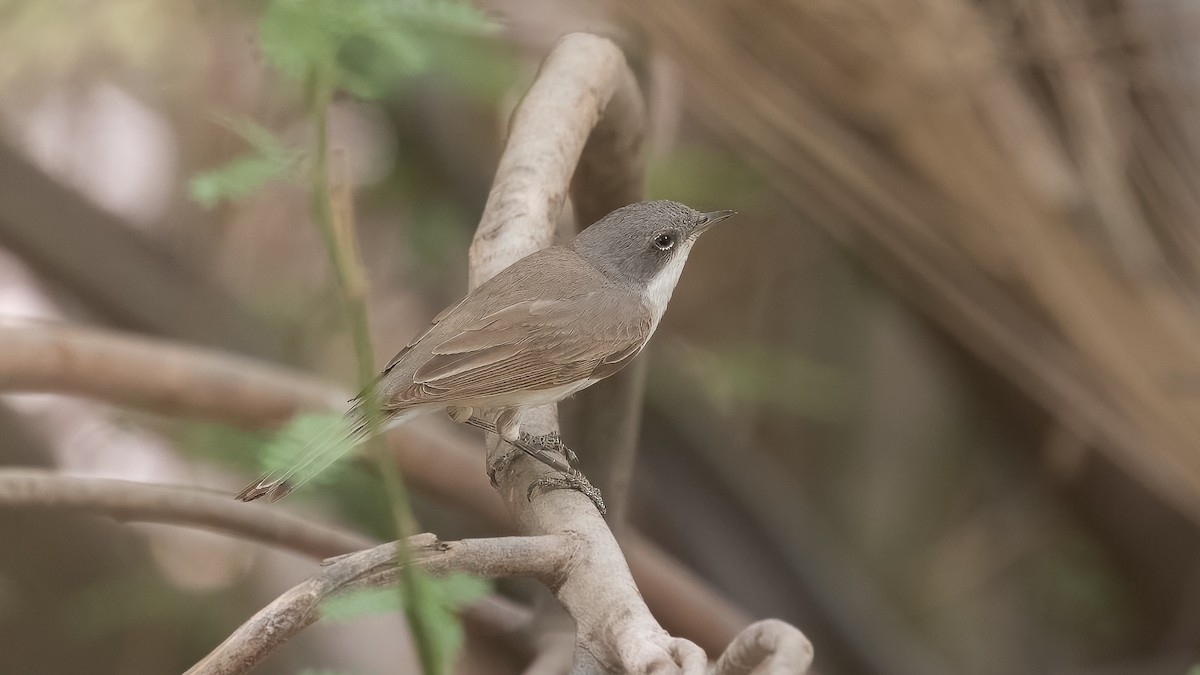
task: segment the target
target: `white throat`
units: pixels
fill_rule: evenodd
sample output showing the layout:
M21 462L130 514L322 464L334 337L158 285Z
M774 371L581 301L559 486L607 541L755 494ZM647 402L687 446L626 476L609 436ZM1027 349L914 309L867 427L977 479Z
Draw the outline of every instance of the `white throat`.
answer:
M690 251L690 242L686 242L686 247L677 253L670 262L653 277L644 292L644 299L652 314L652 321L651 334L655 330L665 311L674 289L680 277Z

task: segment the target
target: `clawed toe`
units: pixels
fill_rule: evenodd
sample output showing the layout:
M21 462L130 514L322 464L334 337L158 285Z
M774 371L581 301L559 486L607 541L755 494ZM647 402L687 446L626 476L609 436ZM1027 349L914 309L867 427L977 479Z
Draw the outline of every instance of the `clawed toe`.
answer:
M606 507L599 489L593 485L579 472L545 476L534 481L527 490L527 499L531 500L535 491L539 489L546 490L571 489L579 491L591 500L601 515L606 514Z

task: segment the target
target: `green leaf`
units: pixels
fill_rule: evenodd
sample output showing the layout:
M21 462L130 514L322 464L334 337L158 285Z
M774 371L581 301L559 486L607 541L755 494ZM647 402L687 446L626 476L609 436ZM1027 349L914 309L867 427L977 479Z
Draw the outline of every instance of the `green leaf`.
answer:
M341 459L349 455L356 445L351 424L346 416L335 413L311 413L294 416L266 445L261 456L263 471L269 473L287 470L294 471L288 479L293 485L298 486L319 477L324 481L336 476L335 471L327 471Z
M428 638L434 647L433 651L441 655L440 662L450 664L463 644L463 629L457 615L461 608L473 601L486 596L491 590L491 585L487 580L459 572L455 572L439 578L433 578L423 574L421 576L430 583L429 588L433 602L432 606L424 609L428 627L430 632Z
M363 97L379 97L391 92L399 78L425 71L432 64L432 45L447 34L480 34L492 32L499 27L483 13L467 3L444 0L360 0L353 2L338 0L272 0L260 20L258 32L260 48L266 59L286 75L303 82L316 72L333 73L333 86Z
M241 155L228 162L223 166L196 174L189 182L189 193L192 199L205 208L210 208L224 200L236 200L251 194L266 184L282 179L289 175L292 167L291 162L282 162L275 158L265 157L257 155Z
M272 132L246 117L215 117L217 122L234 132L249 144L254 151L236 157L220 167L199 173L189 182L189 193L194 200L206 208L210 208L223 200L235 200L249 195L268 183L288 177L297 163L299 154L289 149Z
M258 154L269 157L288 157L293 154L274 133L247 116L235 116L215 115L211 118L217 123L235 133L249 144Z
M486 579L461 572L452 572L440 577L430 577L434 582L433 588L437 598L441 605L453 611L457 612L470 603L483 598L492 592L492 584Z
M407 617L417 614L423 617L428 632L425 636L437 657L437 663L450 664L463 643L463 631L457 613L466 605L491 593L491 584L486 580L459 572L454 572L441 577L433 577L416 568L413 581L420 588L416 594L417 604L412 604L412 598L402 597L399 586L357 589L333 596L320 603L321 620L342 621L374 614L404 610Z
M341 622L360 617L389 612L398 612L403 609L400 591L396 585L382 587L354 589L329 597L320 604L321 620Z

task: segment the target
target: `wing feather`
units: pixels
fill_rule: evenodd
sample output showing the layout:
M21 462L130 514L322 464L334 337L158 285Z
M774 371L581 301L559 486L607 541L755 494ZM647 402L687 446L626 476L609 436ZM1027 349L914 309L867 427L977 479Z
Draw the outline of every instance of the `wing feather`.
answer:
M395 411L422 404L461 401L483 401L517 392L551 389L583 379L598 379L615 373L637 354L653 327L650 313L638 292L612 286L599 271L582 262L574 251L553 246L529 256L481 285L456 305L438 315L429 329L394 357L375 386L386 408Z
M624 297L614 297L611 302L597 301L596 297L549 302L541 301L537 312L530 312L529 307L517 305L492 314L487 321L452 335L433 346L427 359L415 369L410 385L394 390L387 407L405 407L424 402L484 399L515 392L551 389L583 379L599 379L617 372L639 352L651 327L651 315L640 303Z

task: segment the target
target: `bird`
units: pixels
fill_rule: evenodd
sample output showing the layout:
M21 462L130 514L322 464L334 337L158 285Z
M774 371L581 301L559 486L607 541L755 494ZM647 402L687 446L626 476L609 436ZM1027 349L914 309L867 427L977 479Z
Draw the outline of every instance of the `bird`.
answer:
M290 465L262 476L236 496L244 502L267 496L276 501L306 482L367 436L366 401L377 402L379 428L390 428L432 411L446 411L454 420L497 433L502 440L557 469L563 476L551 487L574 487L589 495L603 513L599 492L573 467L574 455L556 434L535 437L520 430L521 413L527 409L559 401L623 369L642 351L659 325L692 248L700 235L735 211L700 212L677 201L657 200L627 205L612 211L565 243L539 250L513 263L436 316L429 327L391 358L372 385L374 396L358 395L346 416L347 428L342 434L313 438Z

